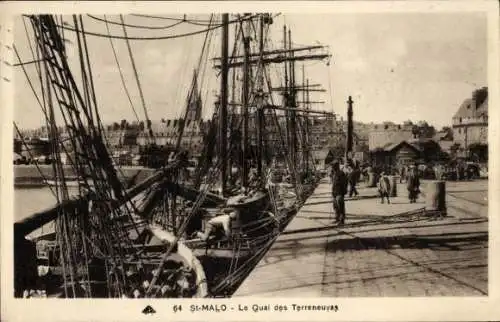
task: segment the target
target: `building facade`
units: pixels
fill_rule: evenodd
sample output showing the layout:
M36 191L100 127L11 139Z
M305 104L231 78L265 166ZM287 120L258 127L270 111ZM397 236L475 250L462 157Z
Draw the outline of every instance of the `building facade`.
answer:
M455 143L458 148L458 156L467 157L465 158L474 156L483 160L487 160L488 134L488 92L486 87L474 92L471 98L467 98L461 105L455 114L452 119L453 138Z
M165 120L161 122L152 122L151 127L153 134L153 138L150 138L149 133L145 131L140 132L137 137L137 143L139 149L143 148L153 142L161 148L172 146L172 147L176 145L182 126L182 120L175 119L173 120ZM204 131L208 123L202 120L196 121L187 120L184 125L182 138L180 143L181 148L189 150L193 156L199 155L203 148Z

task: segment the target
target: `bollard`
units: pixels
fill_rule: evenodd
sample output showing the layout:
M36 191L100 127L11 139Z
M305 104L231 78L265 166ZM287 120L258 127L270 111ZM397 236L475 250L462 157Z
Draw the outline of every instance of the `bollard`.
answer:
M446 192L445 185L445 181L432 181L428 183L425 195L426 199L426 210L440 212L443 216L446 215L446 197L445 199Z
M391 184L390 189L390 197L397 197L397 185L399 180L399 176L390 176L390 180Z
M376 174L373 172L369 172L368 175L368 187L376 187Z

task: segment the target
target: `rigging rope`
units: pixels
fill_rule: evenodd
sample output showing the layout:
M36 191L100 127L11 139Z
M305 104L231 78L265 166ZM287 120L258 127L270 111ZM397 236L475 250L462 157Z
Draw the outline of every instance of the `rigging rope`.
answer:
M33 59L36 60L35 57L36 57L34 51L33 47L30 40L29 34L26 23L25 19L22 19L24 27L25 32L30 50L32 55ZM40 74L40 68L39 64L35 64L35 68L36 68L38 73ZM21 64L22 64L21 60L20 63Z
M203 19L187 19L185 14L182 18L165 17L163 16L158 16L142 14L130 14L133 16L163 20L178 21L192 23L192 22L201 23L198 25L207 25L205 24L200 24L204 22L206 23L210 21L209 20ZM238 20L232 20L234 21L229 21L230 24L235 22ZM223 21L219 21L220 25Z
M31 89L38 103L41 110L44 115L46 120L50 119L49 118L45 105L44 103L43 105L34 87L30 77L29 76L23 64L20 65L26 78ZM18 51L16 47L14 46L13 45L14 51L15 53L19 62L21 62L21 59ZM66 153L68 152L64 146L64 144L62 147L65 151ZM41 86L43 86L42 84L41 82ZM42 90L42 94L43 96L43 92ZM32 57L35 58L35 56ZM53 59L53 58L54 57L50 58ZM41 78L41 73L40 76Z
M181 38L187 37L208 32L209 31L217 29L223 26L221 24L217 25L201 30L180 34L170 35L166 36L144 37L132 37L126 36L108 35L100 33L87 31L82 31L70 26L64 25L55 25L58 27L67 30L75 32L84 33L87 35L105 38L119 39L136 40L163 40ZM253 19L253 16L241 18L242 20L246 20ZM235 23L240 21L240 19L237 19L230 22L230 23Z
M140 120L136 111L126 84L123 74L122 69L119 62L114 44L112 39L111 38L109 39L113 54L119 73L121 79L122 85L126 94L131 107L133 112L135 116L138 121ZM109 27L108 22L106 19L106 15L104 15L104 20L106 23L106 27L108 35L110 34L110 30Z
M294 178L297 198L302 199L302 185L298 179L298 175L297 170L290 157L288 148L282 134L281 127L275 111L274 110L270 112L273 116L277 129L280 134L281 144L283 149L285 153L285 157L288 167ZM269 89L272 88L269 75L265 72L265 79ZM271 94L270 98L273 105L274 105L273 98Z
M150 139L154 139L154 135L152 130L151 127L151 123L148 114L144 96L141 85L136 66L131 47L127 33L125 25L123 25L123 32L125 36L127 48L128 48L129 55L134 73L142 104L146 120L148 130L150 137ZM124 23L123 15L120 15L120 20Z
M38 95L24 66L22 64L20 65L26 78L31 89L38 103L41 110L44 115L46 120L50 119L49 118L47 111L45 107L45 104L42 104ZM13 45L14 51L15 53L19 62L21 62L21 59L18 51L16 47L14 46ZM69 156L68 151L64 145L61 145L61 146L65 153ZM73 166L73 170L77 171L75 166L73 162L69 163ZM39 172L43 175L40 169ZM56 196L57 195L53 192L54 196ZM42 95L43 93L43 87L42 88ZM44 86L42 84L41 82L41 86ZM37 47L37 51L38 53L38 49ZM41 73L39 76L41 77ZM70 160L72 159L68 157ZM52 188L51 191L53 191ZM31 152L30 155L31 157Z
M83 90L85 98L85 105L89 113L92 122L93 115L91 106L90 89L90 75L87 75L87 72L84 59L83 60L84 55L82 51L82 41L79 33L76 33L76 37L78 46L77 45L78 49L79 57L83 58L79 60L82 78ZM76 29L78 25L76 20L76 16L73 16L75 27Z
M83 45L85 53L85 56L87 64L87 68L89 76L90 84L90 91L92 96L92 100L94 105L97 124L99 134L102 138L102 133L103 127L97 107L97 100L95 94L95 90L89 56L87 43L85 33L82 36L83 41ZM80 24L81 26L81 30L84 31L83 19L81 15L79 15ZM118 167L118 171L124 179L125 177L124 173ZM127 207L128 203L124 206L128 209L125 210L130 214L130 209ZM132 207L136 212L137 208L131 202ZM123 187L121 187L124 194L127 199L126 193L123 189ZM89 105L89 112L91 111L92 107ZM107 140L106 138L103 139ZM75 25L76 27L76 22Z
M119 22L112 21L106 19L106 15L104 15L104 18L100 18L90 14L87 14L87 16L93 19L99 21L104 22L107 24L105 25L111 24L120 26L124 26L132 28L142 29L153 30L163 30L175 27L176 26L183 23L185 21L181 21L165 26L147 26L141 25L127 24Z
M205 36L198 62L193 81L191 88L188 94L186 110L184 116L182 124L181 122L180 132L178 135L177 141L175 149L179 151L183 134L184 134L184 129L186 125L187 119L190 109L190 104L197 104L198 99L197 94L198 89L194 87L198 86L199 72L202 62L210 32L208 32ZM210 17L210 22L213 18L213 13Z
M76 146L77 140L84 155L92 162L87 163L91 174L93 174L96 191L108 200L111 196L108 187L100 184L107 180L111 180L111 183L114 187L117 198L123 198L123 196L119 191L124 190L119 183L117 186L116 174L110 168L102 167L103 157L110 157L102 149L99 145L99 141L86 134L86 129L78 115L75 103L72 99L78 99L83 111L87 117L90 126L89 131L95 130L92 126L92 119L84 105L66 61L61 48L61 38L58 38L57 31L54 31L54 21L50 17L44 16L48 18L41 18L40 21L45 23L45 30L48 34L48 39L41 34L42 42L39 44L44 48L48 47L56 57L58 56L63 66L57 66L57 63L49 64L52 74L51 76L53 84L59 93L55 93L65 120L66 124L68 124L67 116L72 124L69 134L72 143ZM115 250L122 255L119 259L123 257L122 245L120 235L124 236L123 226L115 222L115 228L123 232L118 234L113 232L113 223L110 221L118 218L118 209L109 208L105 202L101 205L106 206L102 210L108 213L112 211L115 215L96 218L101 232L100 237L102 242L107 249L111 260L116 263ZM84 170L83 164L76 159L75 161L80 173ZM83 59L82 48L79 42L79 47L80 59ZM116 236L113 242L109 237ZM119 292L121 286L117 285ZM58 83L60 78L63 83ZM125 242L130 242L126 237ZM59 71L59 78L56 76ZM101 162L96 166L97 161ZM68 251L72 248L70 245ZM100 183L99 179L103 179ZM130 212L126 213L130 216Z
M331 81L330 69L328 67L326 70L328 74L327 76L329 85L329 92L330 100L332 111L332 113L334 113L334 109L333 94L333 89Z

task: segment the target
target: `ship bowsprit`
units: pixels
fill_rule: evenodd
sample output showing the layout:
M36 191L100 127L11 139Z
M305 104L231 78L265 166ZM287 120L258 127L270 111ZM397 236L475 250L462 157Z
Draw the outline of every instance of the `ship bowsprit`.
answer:
M37 256L37 263L33 263L34 267L38 266L38 272L33 271L33 278L36 279L34 289L44 289L46 297L65 298L108 298L112 294L119 294L125 298L143 298L155 274L160 276L149 297L169 298L190 297L207 297L207 291L206 276L202 265L190 249L180 241L166 260L162 258L165 251L175 240L175 236L154 224L145 227L140 234L141 243L133 246L139 250L124 258L111 259L96 256L88 261L85 267L79 267L73 277L68 276L64 277L64 269L59 265L60 249L54 239L55 235L51 234L41 237L34 242L26 241L32 246L36 245ZM127 280L121 285L114 285L110 282L114 274L122 274ZM33 297L42 294L38 293L30 295L28 290L28 295L25 290L24 297ZM158 268L161 261L165 261L159 274ZM112 264L120 261L120 265Z

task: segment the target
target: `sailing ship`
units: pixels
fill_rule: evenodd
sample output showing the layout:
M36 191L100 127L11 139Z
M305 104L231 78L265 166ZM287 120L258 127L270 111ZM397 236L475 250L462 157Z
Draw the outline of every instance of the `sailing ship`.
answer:
M267 52L264 47L264 34L273 21L271 14L237 15L229 22L229 14L222 14L221 57L216 59L216 66L220 71L221 87L213 118L204 142L205 147L197 167L195 178L187 179L180 175L187 166L187 153L180 145L184 127L180 125L174 150L176 156L169 162L153 162L156 172L144 180L126 189L121 182L107 149L94 88L82 16L73 16L73 29L76 33L84 88L78 87L68 64L64 41L63 26L54 15L29 16L40 55L38 67L44 98L42 106L54 145L53 154L57 205L15 223L15 296L23 296L26 291L42 288L49 296L64 297L209 297L230 296L268 250L314 188L318 180L311 165L307 140L309 108L298 109L296 99L298 87L295 83L295 61L307 59L326 59L329 55L294 56L294 52L308 49L291 49L291 33L285 34L285 49ZM81 179L76 182L78 195L70 198L60 159L61 147L54 112L56 106L60 107L76 158L70 161ZM285 69L282 106L277 106L270 101L272 88L266 76L266 66L272 63L284 63ZM229 73L242 66L241 104L232 99L231 104L240 107L238 113L229 113ZM276 136L280 138L281 155L265 156L266 130L271 126L278 129ZM229 27L231 23L238 25L234 46L243 45L243 56L229 56ZM269 179L278 163L290 173L290 182L284 185ZM27 239L28 234L53 221L55 231L35 238ZM250 49L251 29L258 22L258 51L253 54ZM158 151L144 104L151 151ZM249 127L249 119L254 119L256 128L255 143L252 148ZM188 98L188 103L197 98L195 94L197 71ZM285 111L285 133L281 132L278 112ZM236 176L228 170L234 168L239 172ZM282 197L287 193L293 197L286 200ZM121 16L126 41L125 25Z

